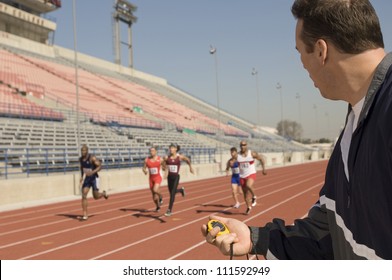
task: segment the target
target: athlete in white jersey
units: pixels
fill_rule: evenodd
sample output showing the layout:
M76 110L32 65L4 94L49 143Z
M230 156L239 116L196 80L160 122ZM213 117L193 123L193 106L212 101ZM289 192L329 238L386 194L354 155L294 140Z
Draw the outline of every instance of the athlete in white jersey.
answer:
M266 175L265 164L263 157L256 152L252 152L251 150L248 150L246 141L240 141L240 147L241 149L238 155L237 160L239 164L240 172L240 183L243 190L244 197L247 207L246 214L250 213L252 206L255 206L257 203L255 194L253 189L253 185L256 178L256 173L255 160L259 161L262 167L262 171L263 175ZM251 194L251 199L248 195L248 190Z

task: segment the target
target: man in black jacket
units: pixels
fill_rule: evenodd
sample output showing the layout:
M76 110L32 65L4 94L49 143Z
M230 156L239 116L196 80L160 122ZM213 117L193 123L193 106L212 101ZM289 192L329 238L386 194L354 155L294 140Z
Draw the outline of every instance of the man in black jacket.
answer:
M202 225L202 230L208 242L218 247L223 254L244 255L248 253L256 253L264 255L268 259L392 259L392 124L392 54L386 54L378 18L369 0L296 0L292 7L292 13L297 20L296 33L296 48L299 53L304 67L323 97L332 100L341 100L348 103L348 112L345 129L341 134L328 164L324 185L320 192L320 198L311 209L306 218L295 221L294 225L285 225L283 220L275 219L263 227L249 227L237 220L218 217L210 217L225 222L231 234L217 236L218 227L206 234L206 227Z

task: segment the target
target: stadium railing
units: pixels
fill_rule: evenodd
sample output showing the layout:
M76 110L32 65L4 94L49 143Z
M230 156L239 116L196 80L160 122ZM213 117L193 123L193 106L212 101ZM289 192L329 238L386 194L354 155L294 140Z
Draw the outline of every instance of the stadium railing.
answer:
M76 148L62 147L64 148L52 147L28 148L10 148L0 148L0 178L5 179L25 177L29 177L33 175L48 175L52 173L65 173L78 171L80 166L79 161L79 152ZM131 148L125 149L103 148L101 149L90 149L90 154L94 155L101 161L103 170L130 168L135 168L142 167L144 160L148 155L148 149L143 149ZM214 163L216 150L212 148L185 148L180 151L185 155L190 158L193 164L197 164ZM158 154L162 156L167 154L167 150L158 149Z

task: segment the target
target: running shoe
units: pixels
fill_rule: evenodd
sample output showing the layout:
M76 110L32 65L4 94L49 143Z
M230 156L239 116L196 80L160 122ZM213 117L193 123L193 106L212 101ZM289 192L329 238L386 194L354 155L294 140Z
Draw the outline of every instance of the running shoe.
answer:
M166 217L170 217L172 214L173 213L169 210L167 210L167 212L165 214Z
M252 207L256 206L257 202L256 201L256 196L253 196L252 199Z
M84 221L86 221L88 218L88 216L82 216L81 220Z
M103 197L106 199L110 198L109 197L109 196L104 189L103 193Z
M155 212L159 212L160 208L160 206L157 206Z
M232 207L238 209L240 207L240 203L238 202Z
M185 190L183 186L180 190L180 191L182 195L182 197L185 197Z
M248 207L245 214L248 215L249 215L252 208L250 207Z
M160 197L159 201L159 205L160 207L163 203L163 197Z

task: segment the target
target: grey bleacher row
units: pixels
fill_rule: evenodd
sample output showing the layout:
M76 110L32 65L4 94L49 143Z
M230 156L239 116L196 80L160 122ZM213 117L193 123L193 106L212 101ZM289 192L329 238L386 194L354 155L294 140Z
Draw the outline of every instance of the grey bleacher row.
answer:
M203 147L214 148L207 142L198 140L198 139L189 135L175 131L145 129L120 127L116 128L102 126L89 123L80 124L80 136L81 142L97 148L115 147L118 148L147 148L151 146L167 147L171 143L176 143L183 147L194 147L199 148ZM69 123L41 121L36 121L8 118L0 118L0 146L8 146L12 147L19 146L75 146L77 142L77 124Z
M6 162L4 168L20 168L20 172L25 172L27 167L31 171L46 172L50 169L51 171L78 170L77 128L76 124L44 121L36 121L7 118L0 118L0 161ZM168 145L173 142L181 146L201 161L211 160L209 152L215 147L204 142L175 131L166 131L146 129L123 128L123 132L115 131L111 128L88 123L80 124L80 142L89 146L91 152L97 155L103 162L104 166L115 168L140 166L142 161L148 153L148 148L153 145L158 146L161 152L166 152ZM202 160L200 150L210 149Z
M272 139L258 138L250 138L246 140L250 149L259 152L263 153L282 152L304 151L309 149L297 145L285 140L279 139L274 139L272 142ZM231 136L213 136L214 138L229 144L234 147L238 147L240 142L242 139L237 137Z
M196 102L192 99L196 98L183 93L181 95L181 90L173 90L172 87L159 84L148 81L135 77L133 77L111 71L86 64L82 63L83 67L88 70L93 72L119 79L126 80L142 85L175 101L210 117L217 119L218 115L217 110L211 110L211 107L203 102ZM231 123L238 128L258 138L269 140L285 141L284 138L277 135L266 132L260 131L254 131L251 124L247 125L243 123L238 122L235 118L229 118L230 114L221 114L221 121L224 123ZM301 146L294 148L297 150L303 150ZM292 144L291 146L296 144Z
M173 87L155 83L135 77L133 77L81 62L79 62L79 67L96 74L100 74L122 80L126 81L130 81L144 86L179 103L184 105L212 118L217 119L217 110L211 109L211 106L204 102L195 102L196 98L191 96L191 95ZM246 125L245 122L238 122L236 118L231 118L229 113L222 112L221 119L223 123L231 123L236 127L252 135L268 145L263 139L268 140L272 140L282 142L279 146L287 149L304 150L303 147L289 142L280 136L265 132L253 130L252 124ZM18 48L7 47L20 54L30 56L73 67L73 61L69 61L69 60L60 56L54 57L45 56L17 49ZM151 119L160 122L155 117ZM282 143L286 141L288 143Z
M108 128L89 124L81 129L81 143L87 143L94 148L126 149L130 147L140 149L145 149L150 146L155 145L161 147L166 147L168 143L175 142L183 147L220 147L224 149L231 146L238 146L240 138L221 135L207 135L203 138L199 135L189 135L170 131L168 125L163 132L158 130L142 129L138 130L133 128L115 127ZM213 118L217 119L217 112L209 105L202 102L195 102L195 98L190 96L183 92L172 87L148 81L89 65L85 63L80 63L80 67L92 73L105 75L114 78L132 82L149 88L155 92L202 113ZM23 146L28 140L31 146L71 147L76 145L76 129L75 125L71 123L67 132L50 128L51 124L45 125L49 128L42 133L36 133L30 132L28 135L25 130L19 132L15 135L11 134L4 134L1 145ZM279 136L265 132L255 132L251 124L247 125L247 122L237 122L237 118L230 118L230 114L222 114L222 123L231 123L256 138L249 138L248 141L254 150L261 152L280 152L283 150L306 150L303 147L292 143ZM24 55L28 55L58 63L68 66L73 66L72 62L62 57L48 57L27 52L16 49L12 50ZM42 105L48 106L48 101L44 100ZM57 126L65 126L65 124L61 123ZM216 145L220 140L222 145ZM55 137L50 137L53 132Z
M108 70L108 69L97 67L83 62L79 62L79 67L96 74L99 74L126 81L130 81L143 86L152 90L175 101L176 102L184 105L210 117L216 119L218 119L217 110L211 110L211 106L203 101L198 102L194 102L195 97L191 97L189 93L186 93L180 90L173 90L171 86L167 86L149 81ZM227 113L225 114L221 114L221 121L224 123L231 123L235 126L251 134L261 137L265 136L271 139L278 139L282 137L268 133L267 132L254 132L251 124L247 125L240 123L234 118L230 118L231 113ZM60 63L67 66L74 66L73 61L69 61L69 60L60 56L56 58L45 57L40 55L22 51L22 54L34 56L38 58ZM16 52L20 52L17 48L12 50ZM154 121L159 121L159 119L153 118Z

